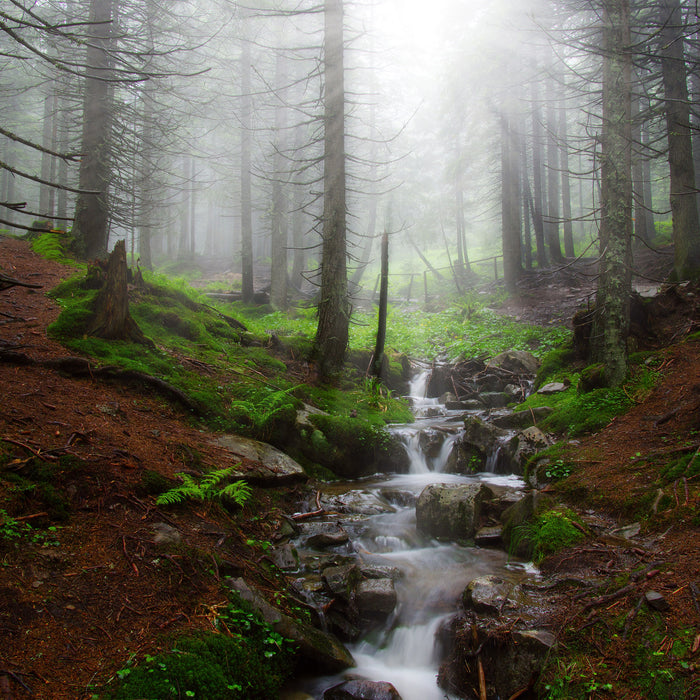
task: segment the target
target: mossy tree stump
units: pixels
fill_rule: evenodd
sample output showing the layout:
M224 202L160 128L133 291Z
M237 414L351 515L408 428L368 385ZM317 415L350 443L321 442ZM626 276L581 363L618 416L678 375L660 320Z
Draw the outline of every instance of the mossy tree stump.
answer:
M95 301L93 320L87 334L109 340L124 340L152 346L153 344L143 333L131 316L129 310L128 287L127 281L128 273L126 255L125 240L120 240L115 246L107 261L104 271L104 280Z

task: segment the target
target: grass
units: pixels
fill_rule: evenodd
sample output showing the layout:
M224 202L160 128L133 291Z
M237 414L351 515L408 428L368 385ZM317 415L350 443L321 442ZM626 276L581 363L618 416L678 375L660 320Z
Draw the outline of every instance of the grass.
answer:
M562 358L568 357L568 349L559 349L554 351L555 359L545 358L543 365L549 368L549 374L540 372L537 379L537 385L542 385L549 382L567 380L571 383L569 388L562 392L546 396L536 393L531 394L526 401L516 407L518 411L544 406L554 409L552 414L543 420L540 427L549 431L568 435L573 437L597 431L609 424L615 417L626 412L634 405L642 401L651 391L661 378L661 374L655 367L655 362L648 363L649 358L644 354L630 357L631 367L629 377L622 386L615 388L598 388L583 394L578 389L580 377L585 371L563 363Z

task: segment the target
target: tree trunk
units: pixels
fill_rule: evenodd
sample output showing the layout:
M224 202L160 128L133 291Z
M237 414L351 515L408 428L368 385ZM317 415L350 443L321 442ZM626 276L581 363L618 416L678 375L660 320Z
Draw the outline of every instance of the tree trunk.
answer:
M507 290L511 293L515 293L517 289L517 282L522 272L521 255L521 215L519 169L519 151L517 141L517 136L511 127L507 116L503 115L501 119L501 170L502 192L501 200L502 222L502 245L504 264L504 277Z
M284 159L282 155L284 137L287 125L287 113L284 105L280 101L275 110L275 132L277 145L273 159L272 207L271 226L271 278L270 301L273 307L279 309L286 309L288 305L288 257L287 204L283 184L280 179L284 168ZM277 54L276 65L276 75L275 80L278 90L283 90L287 80L284 60L281 52Z
M608 386L618 386L624 381L627 371L627 340L629 325L629 303L631 291L630 259L632 198L631 163L631 68L629 0L602 0L603 42L603 110L601 140L601 223L600 235L601 260L591 345L593 359L604 365L604 379Z
M561 249L559 229L560 217L559 205L560 199L560 190L558 128L553 81L550 77L547 84L547 169L548 213L545 231L550 258L553 262L560 263L564 260Z
M241 129L241 158L240 165L241 187L241 261L242 283L242 298L245 303L252 303L254 294L253 247L252 216L252 184L251 165L252 117L251 48L250 41L244 36L242 44L241 67L241 111L240 115Z
M532 87L532 128L533 166L533 194L534 200L533 215L537 252L537 262L540 269L547 266L547 257L545 244L544 221L543 212L544 208L543 201L542 166L542 129L537 84L533 80Z
M350 308L347 290L345 135L345 117L343 4L342 0L325 0L324 8L325 24L324 37L325 41L324 60L325 85L324 102L324 205L322 227L322 249L320 298L318 306L318 325L314 345L314 355L318 362L320 377L330 377L342 368L348 343Z
M87 47L87 62L82 123L81 157L79 180L81 190L97 191L95 194L78 194L73 230L76 254L86 259L98 258L105 255L108 246L109 228L109 188L111 180L111 133L113 117L113 88L107 80L111 74L111 60L108 52L112 42L112 26L113 0L90 0L91 39Z
M388 307L388 284L389 262L389 239L388 232L386 229L382 236L381 257L381 271L380 294L378 313L378 327L374 354L373 373L376 377L381 378L384 361L384 350L386 338L386 331Z
M563 101L559 107L559 128L560 150L561 188L563 231L565 254L567 258L571 258L575 257L575 252L573 236L573 229L569 164L568 141L567 112Z
M151 345L151 341L146 338L130 315L129 308L127 277L126 247L124 240L120 240L116 244L107 262L103 284L95 300L94 319L87 334L110 340L122 340Z
M670 175L670 202L673 221L674 257L674 275L677 280L700 278L700 223L698 215L690 124L690 112L683 42L683 25L680 0L660 0L660 26L661 60L668 139Z

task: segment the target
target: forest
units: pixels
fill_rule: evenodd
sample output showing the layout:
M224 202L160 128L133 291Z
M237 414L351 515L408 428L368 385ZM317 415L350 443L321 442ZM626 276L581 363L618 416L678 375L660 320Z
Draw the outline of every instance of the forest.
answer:
M0 10L0 410L0 639L0 698L282 698L286 700L494 698L695 698L700 690L700 573L697 568L700 455L700 17L691 0L366 0L3 0Z

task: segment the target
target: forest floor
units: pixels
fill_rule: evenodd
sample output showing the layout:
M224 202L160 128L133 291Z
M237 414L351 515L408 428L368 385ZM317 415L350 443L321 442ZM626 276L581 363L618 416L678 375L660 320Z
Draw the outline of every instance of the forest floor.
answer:
M190 464L194 454L206 465L220 465L213 434L199 427L179 409L146 392L98 380L69 378L38 364L23 366L0 361L0 438L14 455L0 470L0 700L88 698L131 659L168 647L168 636L196 629L211 629L217 608L226 602L219 580L226 575L250 576L262 590L274 592L276 584L251 557L250 540L271 540L285 512L292 512L304 495L300 488L275 494L256 488L253 506L235 520L213 506L162 512L143 488L146 469L171 478ZM694 478L663 484L663 500L656 514L651 513L661 474L676 451L700 447L700 342L687 337L700 319L698 291L687 289L654 342L662 356L662 381L629 412L602 430L571 445L569 460L582 467L559 487L561 496L624 524L640 515L639 504L647 504L642 531L635 538L597 538L544 563L543 568L594 580L629 575L616 598L607 600L596 587L586 596L572 596L555 621L564 650L559 663L571 663L572 682L576 681L575 643L583 646L596 685L586 697L676 698L668 677L651 693L630 681L643 673L630 645L641 632L631 623L629 639L607 633L615 615L634 613L641 595L652 588L663 595L669 608L653 619L659 628L651 653L669 658L679 652L674 640L691 635L675 674L700 697L700 600L700 483ZM42 288L15 287L0 292L0 349L12 347L39 361L71 355L47 336L46 329L61 309L44 294L72 272L70 268L35 256L25 242L0 237L0 271ZM583 285L573 293L565 274L553 275L544 294L536 280L500 310L534 323L569 321L573 309L587 293ZM183 534L178 554L164 553L156 539L162 523L173 525ZM35 526L30 537L3 538L8 515L16 522ZM16 494L26 484L21 511L3 512L6 503L18 504ZM667 271L668 261L652 263ZM632 570L645 574L629 580ZM41 494L29 484L43 484Z

